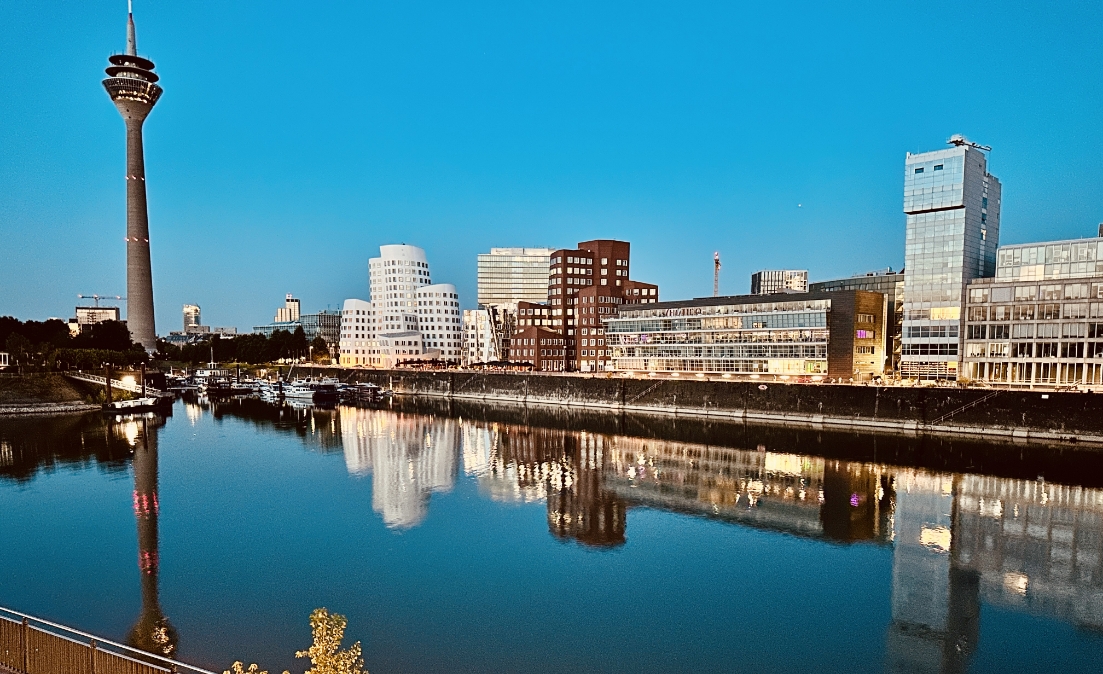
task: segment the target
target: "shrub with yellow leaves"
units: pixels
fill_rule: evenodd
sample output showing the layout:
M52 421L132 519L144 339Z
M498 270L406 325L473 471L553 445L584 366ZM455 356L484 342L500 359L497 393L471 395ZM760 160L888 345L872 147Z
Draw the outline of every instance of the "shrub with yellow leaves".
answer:
M323 607L314 610L310 615L313 643L306 651L296 651L296 658L310 658L312 666L305 674L369 674L363 667L363 663L360 641L355 643L343 651L341 647L347 623L345 616L330 613ZM222 674L268 674L268 672L260 670L257 664L250 664L246 669L241 661L237 661ZM289 674L286 670L283 674Z

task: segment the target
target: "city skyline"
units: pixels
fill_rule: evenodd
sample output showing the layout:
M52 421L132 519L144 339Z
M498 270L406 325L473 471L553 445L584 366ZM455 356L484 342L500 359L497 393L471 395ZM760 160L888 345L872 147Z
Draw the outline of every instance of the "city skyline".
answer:
M365 294L367 261L378 244L406 242L423 247L469 308L474 307L476 254L500 246L561 247L594 236L632 241L634 273L660 285L672 300L711 295L713 249L724 257L720 294L746 293L750 272L765 268L809 268L812 282L902 264L904 228L900 197L904 153L935 151L955 132L992 146L991 169L1005 186L1001 244L1080 237L1103 218L1097 199L1103 140L1093 123L1101 94L1096 69L1075 66L1100 60L1087 26L1098 25L1100 9L1047 5L993 17L968 4L958 17L987 24L985 45L956 40L937 9L876 9L857 19L813 9L788 17L770 9L680 9L672 16L644 6L632 14L605 6L587 14L567 6L539 16L522 9L408 9L335 5L323 19L291 4L273 5L271 21L256 27L252 4L221 8L212 23L213 4L175 8L143 3L136 10L144 31L140 55L154 54L170 89L146 138L153 250L159 333L177 326L182 304L199 303L211 324L245 326L267 321L272 295L294 292L311 311ZM0 230L9 263L0 268L0 286L17 290L0 299L0 314L35 319L69 316L78 293L124 291L119 123L95 84L104 53L118 49L126 5L119 2L69 8L3 7L2 38L13 52L37 54L35 65L0 65L7 88L31 93L11 100L0 140L9 151L0 176ZM310 72L328 86L351 81L335 109L319 113L298 88L303 71L291 44L324 41L343 56L327 73ZM954 106L918 105L915 90L934 92L949 70L959 79L983 81L987 96L963 98ZM241 92L210 101L200 89L212 66L207 50L231 62ZM51 116L32 106L65 95Z

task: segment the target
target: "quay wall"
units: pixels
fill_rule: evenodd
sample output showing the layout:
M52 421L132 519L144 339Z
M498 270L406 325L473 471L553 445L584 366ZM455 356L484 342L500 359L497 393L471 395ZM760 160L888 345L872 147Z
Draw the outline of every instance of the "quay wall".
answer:
M336 374L345 382L372 382L403 395L475 400L522 405L548 405L660 415L740 420L758 423L879 430L895 432L962 435L993 439L1038 440L1097 444L1103 448L1103 395L1093 393L922 387L893 387L737 382L665 378L661 380L494 372L435 371L326 369L315 374Z

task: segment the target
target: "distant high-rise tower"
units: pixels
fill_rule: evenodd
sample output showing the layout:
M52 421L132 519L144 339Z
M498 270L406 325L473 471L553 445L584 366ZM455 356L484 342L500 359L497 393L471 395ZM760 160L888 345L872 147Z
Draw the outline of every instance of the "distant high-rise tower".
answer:
M127 136L127 166L126 171L127 193L127 323L133 339L148 351L156 350L156 339L146 196L142 129L144 121L162 93L162 88L156 84L159 78L153 71L154 63L137 55L135 28L132 12L128 15L126 53L109 56L110 66L105 70L108 77L102 83L125 120Z

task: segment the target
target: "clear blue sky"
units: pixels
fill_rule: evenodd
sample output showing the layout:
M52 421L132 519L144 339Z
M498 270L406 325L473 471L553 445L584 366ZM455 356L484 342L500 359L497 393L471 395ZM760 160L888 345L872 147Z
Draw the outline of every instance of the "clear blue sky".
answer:
M381 243L406 242L425 247L437 281L456 283L466 307L475 300L475 255L494 246L570 246L589 237L631 240L634 278L659 283L665 300L710 294L713 250L723 255L722 293L747 292L751 271L772 267L808 268L816 280L903 264L902 176L905 152L941 148L953 132L993 146L989 167L1004 182L1003 243L1092 235L1103 216L1103 2L1068 2L622 2L429 3L136 0L139 52L155 60L166 92L147 122L145 137L158 332L180 329L180 304L200 303L205 324L247 327L270 320L284 293L294 292L308 311L367 295L366 261ZM0 313L30 318L71 315L78 293L125 293L124 125L100 84L108 55L124 48L125 1L10 2L0 5Z

